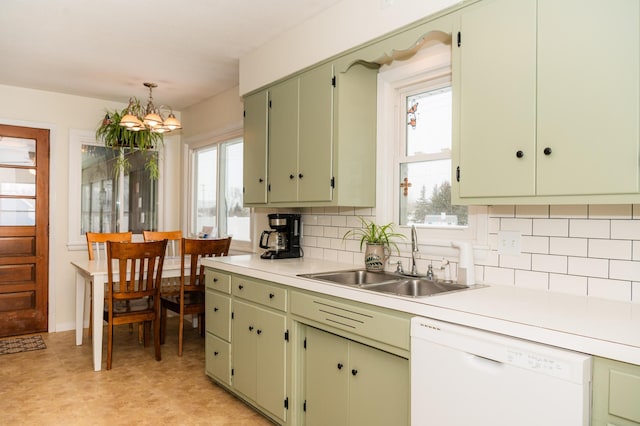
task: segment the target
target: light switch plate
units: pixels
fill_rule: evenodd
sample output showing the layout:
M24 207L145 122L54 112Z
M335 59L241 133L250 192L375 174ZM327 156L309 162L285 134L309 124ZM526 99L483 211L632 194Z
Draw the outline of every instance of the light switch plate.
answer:
M507 255L517 255L521 254L521 233L518 231L498 231L498 254Z

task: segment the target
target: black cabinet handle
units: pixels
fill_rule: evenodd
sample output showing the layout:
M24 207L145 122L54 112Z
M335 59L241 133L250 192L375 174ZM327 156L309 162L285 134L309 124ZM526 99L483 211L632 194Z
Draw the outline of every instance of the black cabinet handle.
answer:
M217 307L214 307L213 311L216 312L219 310Z
M302 179L303 178L303 174L301 173L298 175L299 179Z
M343 367L343 364L342 363L338 363L337 366L337 367L340 371Z
M216 351L214 352L214 356L217 356L219 353L220 352Z
M289 178L292 179L294 179L296 177L292 174L290 174Z
M353 368L351 372L353 376L356 376L358 374L358 370L354 369Z
M520 150L516 152L516 157L519 158L523 158L524 156L524 152Z
M261 178L259 178L259 183L262 183L264 180Z
M253 331L254 327L253 326L249 326L248 328L250 332Z
M214 277L213 280L214 283L219 281L218 280L218 279Z
M270 293L269 296L270 299L272 299L276 296L272 293Z
M259 336L262 332L262 330L260 329L259 330L258 328L257 333Z
M545 147L547 148L544 148L543 153L547 156L551 155L552 151L553 150L549 147Z
M239 290L241 290L245 287L241 284L239 285L238 286Z

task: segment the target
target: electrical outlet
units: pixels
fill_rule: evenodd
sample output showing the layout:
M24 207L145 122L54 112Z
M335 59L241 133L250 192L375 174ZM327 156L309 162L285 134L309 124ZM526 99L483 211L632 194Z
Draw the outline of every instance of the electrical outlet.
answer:
M517 255L521 254L521 233L518 231L498 231L498 254L509 255Z

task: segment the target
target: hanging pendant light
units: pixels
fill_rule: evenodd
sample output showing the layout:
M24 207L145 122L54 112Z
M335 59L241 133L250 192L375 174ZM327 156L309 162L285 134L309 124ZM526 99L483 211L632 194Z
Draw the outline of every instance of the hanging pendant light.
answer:
M177 119L171 107L161 105L158 109L153 103L152 89L158 86L154 83L146 82L142 84L149 89L149 96L146 107L142 108L139 101L135 98L130 98L129 103L125 114L120 121L120 125L134 131L145 129L158 133L166 133L182 128L180 121ZM163 116L161 112L162 108L169 111L166 120Z

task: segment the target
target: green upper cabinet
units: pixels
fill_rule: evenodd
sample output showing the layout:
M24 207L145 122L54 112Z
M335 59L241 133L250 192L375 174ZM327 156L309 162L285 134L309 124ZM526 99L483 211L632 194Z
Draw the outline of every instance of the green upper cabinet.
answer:
M336 72L331 62L321 65L269 87L268 114L268 189L267 204L274 207L329 206L375 206L376 103L377 89L377 66L356 62L342 72ZM245 205L264 205L263 198L249 198L248 184L245 184ZM251 152L245 151L245 167L256 167ZM255 94L245 97L245 103L250 102ZM258 132L245 128L245 134L253 134ZM245 126L254 125L246 116Z
M267 172L268 138L268 92L264 90L244 98L244 133L243 156L244 160L243 169L243 181L244 189L243 200L244 204L263 204L267 202Z
M640 190L639 98L640 94L640 33L639 4L637 0L590 1L576 0L484 0L459 11L458 45L453 48L453 78L456 91L454 125L454 157L458 162L459 170L454 170L454 179L459 179L453 190L460 203L605 203L630 201Z

